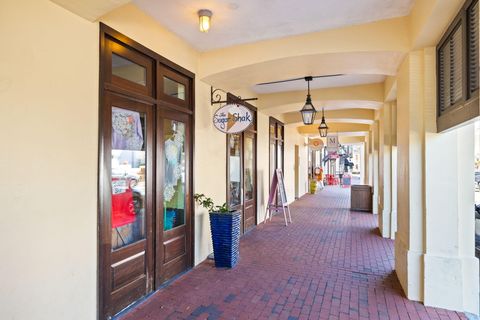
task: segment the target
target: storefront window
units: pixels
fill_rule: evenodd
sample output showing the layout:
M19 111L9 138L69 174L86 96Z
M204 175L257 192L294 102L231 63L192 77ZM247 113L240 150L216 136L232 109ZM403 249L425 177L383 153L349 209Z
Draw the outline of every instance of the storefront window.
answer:
M245 135L244 144L245 142L245 151L244 158L245 164L245 173L244 177L245 181L245 200L249 200L253 199L254 195L254 142L253 137Z
M163 195L164 199L164 230L166 231L182 225L185 223L185 137L185 124L181 122L172 120L164 119L165 170L164 187Z
M229 206L233 207L241 204L241 196L242 192L241 185L241 134L230 134L229 137L229 169L230 197Z
M145 238L145 165L146 153L144 147L145 143L144 139L145 135L145 115L141 113L114 107L112 109L112 142L111 175L112 192L111 205L112 245L113 250L117 249Z

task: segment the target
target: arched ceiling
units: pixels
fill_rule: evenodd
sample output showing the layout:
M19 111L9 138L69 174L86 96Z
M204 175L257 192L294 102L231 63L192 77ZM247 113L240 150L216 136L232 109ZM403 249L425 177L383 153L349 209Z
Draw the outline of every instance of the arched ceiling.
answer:
M309 55L295 56L256 63L215 73L203 78L202 80L216 87L225 87L232 90L249 88L248 89L255 91L255 86L260 83L282 80L303 77L309 75L324 75L341 74L350 75L391 76L396 74L398 67L404 56L404 52L386 51L378 52L360 52L326 53ZM340 82L335 86L343 86L348 85L348 81ZM372 81L377 82L379 78L373 78ZM328 83L324 83L324 87L329 87Z

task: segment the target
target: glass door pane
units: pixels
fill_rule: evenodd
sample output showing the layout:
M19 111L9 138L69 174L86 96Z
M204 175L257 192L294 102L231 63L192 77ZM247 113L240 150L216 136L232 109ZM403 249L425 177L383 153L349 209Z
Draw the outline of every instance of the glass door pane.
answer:
M164 188L163 192L164 206L164 231L170 230L185 224L185 219L186 165L185 142L185 123L176 120L164 119L164 164Z
M254 196L254 137L247 135L245 135L244 138L245 149L244 158L244 166L245 166L244 170L245 192L245 201L252 200Z
M111 166L111 184L112 188L111 201L112 251L146 238L145 237L145 186L146 180L145 176L146 156L145 146L146 144L146 127L145 114L138 112L120 108L112 107L112 143Z
M228 147L229 163L229 184L228 188L229 192L229 204L230 208L240 205L242 201L241 178L242 169L241 160L241 134L231 134L228 139L229 139Z

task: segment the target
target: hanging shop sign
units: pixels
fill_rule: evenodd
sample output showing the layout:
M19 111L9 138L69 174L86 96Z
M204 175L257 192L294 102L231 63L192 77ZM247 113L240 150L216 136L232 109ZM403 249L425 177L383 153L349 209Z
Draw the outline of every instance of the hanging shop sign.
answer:
M330 153L334 153L332 152L338 153L339 145L338 136L328 136L327 139L327 151Z
M310 139L309 142L309 146L312 151L316 151L320 150L324 147L324 143L322 139Z
M213 117L213 123L216 128L220 131L227 134L238 133L242 132L248 128L253 122L253 115L251 111L246 107L242 105L238 104L227 104L216 111Z

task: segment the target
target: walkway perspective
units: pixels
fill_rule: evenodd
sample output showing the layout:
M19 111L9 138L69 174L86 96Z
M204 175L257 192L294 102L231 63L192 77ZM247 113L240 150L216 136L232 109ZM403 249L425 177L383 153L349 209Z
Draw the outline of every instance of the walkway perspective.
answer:
M336 187L329 187L315 195L306 195L291 205L293 224L287 227L283 226L283 217L277 216L269 223L260 225L241 239L240 263L233 270L215 269L212 261L205 262L183 276L126 315L121 320L154 319L380 319L467 319L463 314L440 309L429 308L405 298L393 269L393 241L381 238L377 230L376 216L367 213L351 212L349 208L349 190Z

